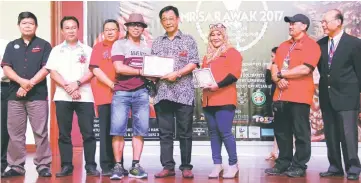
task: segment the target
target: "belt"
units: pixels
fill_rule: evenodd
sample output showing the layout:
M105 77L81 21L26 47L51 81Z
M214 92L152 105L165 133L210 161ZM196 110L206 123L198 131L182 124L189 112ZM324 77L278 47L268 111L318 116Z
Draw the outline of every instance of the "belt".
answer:
M142 89L146 88L145 87L145 85L143 85L134 89L128 90L128 92L132 92Z

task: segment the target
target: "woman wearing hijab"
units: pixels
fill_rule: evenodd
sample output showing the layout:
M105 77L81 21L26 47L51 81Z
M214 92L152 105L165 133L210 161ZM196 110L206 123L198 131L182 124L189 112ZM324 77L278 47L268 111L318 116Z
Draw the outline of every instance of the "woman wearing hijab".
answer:
M242 58L241 54L234 48L233 48L229 42L225 25L218 23L220 24L211 24L209 33L207 53L203 60L202 68L210 68L216 83L208 86L203 89L203 99L202 104L204 113L207 121L211 139L212 159L213 157L214 167L212 171L209 175L209 178L217 178L223 174L223 178L234 178L238 176L239 169L237 163L237 157L235 137L232 133L232 125L236 107L237 99L236 82L240 77L241 74ZM224 174L223 172L221 151L222 143L224 143L229 157L229 167Z

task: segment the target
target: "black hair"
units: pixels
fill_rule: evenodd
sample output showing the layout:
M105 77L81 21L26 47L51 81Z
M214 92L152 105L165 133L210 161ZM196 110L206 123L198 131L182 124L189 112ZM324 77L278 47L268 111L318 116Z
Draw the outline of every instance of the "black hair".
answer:
M70 20L72 20L76 22L77 24L78 29L79 27L79 22L77 18L73 16L64 16L61 21L60 24L61 29L63 29L63 25L65 21Z
M341 21L341 25L343 25L344 18L343 15L340 10L335 9L336 13L337 12L335 16L335 19L339 19Z
M164 8L160 10L159 15L160 20L162 18L162 14L165 12L169 11L173 11L175 13L176 17L179 17L179 13L178 8L177 8L173 6L168 6L164 7Z
M37 18L33 13L29 12L21 12L18 16L18 25L20 25L20 23L23 19L28 18L30 18L34 20L36 26L38 25Z
M126 31L126 34L124 38L127 39L129 38L129 31Z
M112 19L108 19L104 21L103 26L103 30L104 32L105 25L108 23L112 23L116 24L117 29L119 30L119 24L116 20Z
M279 47L274 47L274 49L273 47L271 51L274 53L276 53L276 52L278 48Z

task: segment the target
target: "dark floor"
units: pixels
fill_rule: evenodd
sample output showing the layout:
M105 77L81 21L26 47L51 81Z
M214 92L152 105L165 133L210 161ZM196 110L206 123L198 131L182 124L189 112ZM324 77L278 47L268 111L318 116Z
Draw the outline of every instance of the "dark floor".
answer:
M161 170L161 166L159 161L159 157L155 156L143 156L141 160L141 164L149 174L148 179L138 180L140 179L125 178L120 181L110 181L108 177L86 177L84 167L82 153L78 152L74 154L74 171L72 176L61 178L56 178L54 174L60 170L59 157L54 158L52 168L53 177L49 178L39 178L32 161L34 154L29 154L26 163L26 173L25 177L10 178L2 179L2 183L79 183L83 182L90 183L125 182L126 183L144 183L148 182L167 183L202 183L206 182L213 183L219 182L228 183L262 183L266 182L273 183L302 183L306 182L311 183L333 183L352 182L342 178L320 178L318 175L320 171L326 170L328 166L328 162L326 157L312 157L308 165L307 176L304 178L299 178L293 179L286 177L266 176L263 170L272 166L273 162L265 161L263 156L253 157L239 157L239 162L240 172L238 178L230 180L217 179L213 180L209 180L207 176L212 168L212 164L211 157L207 156L193 156L192 163L195 166L193 170L195 175L195 179L183 179L181 176L181 172L177 169L176 176L171 178L157 179L154 178L154 174ZM131 163L131 156L125 156L125 167L129 167ZM176 155L175 160L179 166L180 157ZM226 157L224 157L224 163L226 163ZM100 169L99 164L97 169Z

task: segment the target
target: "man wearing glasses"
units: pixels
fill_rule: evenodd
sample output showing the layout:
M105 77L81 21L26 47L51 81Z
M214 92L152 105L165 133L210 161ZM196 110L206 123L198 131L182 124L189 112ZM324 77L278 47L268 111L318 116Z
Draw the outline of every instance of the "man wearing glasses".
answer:
M173 146L174 128L175 122L174 117L176 117L176 125L180 143L181 161L180 169L184 178L193 178L191 161L192 141L192 128L195 92L192 80L192 72L197 66L199 62L198 50L196 42L192 36L183 33L177 28L180 20L178 9L172 6L167 6L160 11L159 16L162 25L166 32L165 34L159 37L153 42L152 49L152 55L164 57L172 57L175 61L174 72L168 74L161 78L157 83L157 90L154 101L157 120L159 125L161 153L161 162L164 170L154 175L159 178L175 175L175 162L173 158Z
M357 123L360 106L361 68L361 41L357 38L346 33L342 30L343 20L343 14L338 10L330 10L324 16L321 22L324 33L328 35L317 42L321 48L322 55L319 62L318 67L320 75L319 92L320 107L322 112L324 124L326 142L328 153L328 158L330 165L327 171L320 173L320 177L343 176L344 174L341 158L341 153L340 142L342 146L342 152L348 180L358 180L361 169L358 154L358 130Z
M103 29L104 41L98 43L93 47L89 68L96 78L91 82L94 99L96 105L99 118L100 130L100 165L102 169L102 176L110 176L112 172L111 171L115 164L115 163L112 145L112 137L110 133L111 104L113 93L115 78L116 73L113 64L111 60L111 51L113 43L118 39L119 35L119 25L117 21L112 19L107 19L103 25ZM123 164L123 158L120 163ZM127 171L123 172L127 175Z
M133 147L133 157L132 166L129 171L129 177L140 178L147 178L148 175L139 164L144 142L143 137L148 135L149 121L149 97L148 90L145 85L145 81L141 74L143 60L143 56L150 55L150 48L147 47L146 43L141 41L141 36L145 28L147 28L147 24L145 24L143 15L134 13L129 16L128 22L124 24L128 28L125 39L116 41L113 45L111 52L111 57L117 75L113 90L115 91L112 99L111 108L111 120L110 135L113 135L113 150L116 163L112 174L110 178L112 180L118 180L123 178L125 170L120 162L123 155L124 143L124 137L127 132L128 117L131 109L133 135L132 139Z

